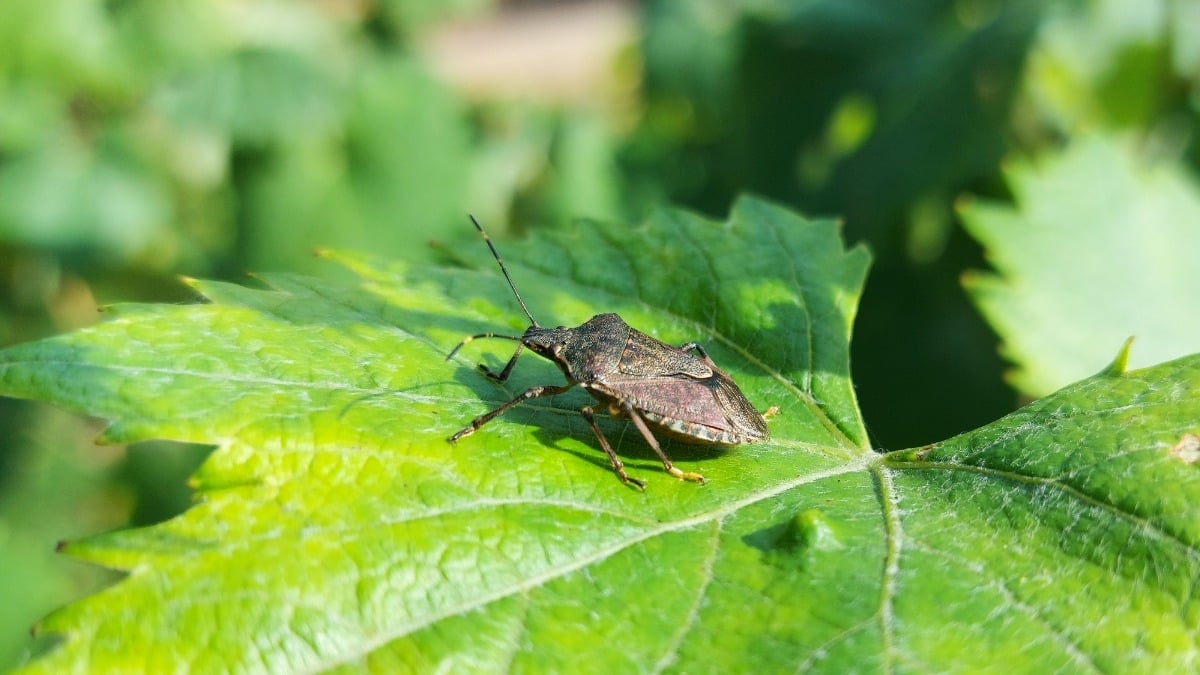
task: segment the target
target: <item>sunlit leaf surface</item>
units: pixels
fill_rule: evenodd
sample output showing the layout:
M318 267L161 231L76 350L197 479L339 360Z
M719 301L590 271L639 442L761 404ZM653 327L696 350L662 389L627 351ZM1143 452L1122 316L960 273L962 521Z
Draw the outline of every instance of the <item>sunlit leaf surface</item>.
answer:
M534 384L560 384L556 368L527 354L504 386L489 381L472 366L504 364L514 343L476 340L448 363L444 355L465 335L489 331L519 335L526 323L483 246L465 253L479 269L404 268L354 254L328 253L358 276L344 285L294 276L263 276L264 289L195 281L210 305L116 307L99 327L0 352L0 392L52 401L111 421L106 440L172 439L212 443L217 449L197 475L198 503L174 521L69 543L70 555L129 572L126 579L47 618L39 630L63 635L62 645L28 666L30 672L294 671L787 672L1026 670L1044 672L1184 672L1197 663L1200 469L1178 445L1199 428L1200 359L1190 358L1134 373L1115 367L974 432L926 448L881 455L869 448L848 372L848 338L869 258L863 249L844 249L834 223L804 219L763 202L742 199L724 224L665 210L636 227L587 224L501 247L534 315L545 325L577 325L600 311L618 311L631 325L673 344L698 340L761 410L778 405L770 442L724 450L668 443L679 467L708 477L703 486L669 478L634 429L607 418L601 425L646 492L619 483L577 409L591 400L582 391L530 402L452 446L444 439L474 417Z

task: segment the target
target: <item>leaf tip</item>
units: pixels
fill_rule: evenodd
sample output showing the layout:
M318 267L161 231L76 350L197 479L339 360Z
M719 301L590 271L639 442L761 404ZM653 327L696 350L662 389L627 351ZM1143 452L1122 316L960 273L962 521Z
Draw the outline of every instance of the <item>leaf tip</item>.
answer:
M1118 376L1123 375L1127 370L1130 350L1135 336L1131 336L1126 339L1115 358L1102 372L1101 375Z

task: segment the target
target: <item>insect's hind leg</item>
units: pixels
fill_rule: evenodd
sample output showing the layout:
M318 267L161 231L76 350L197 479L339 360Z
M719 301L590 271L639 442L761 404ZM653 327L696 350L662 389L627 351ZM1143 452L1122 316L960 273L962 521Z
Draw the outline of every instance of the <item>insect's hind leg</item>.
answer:
M699 343L692 341L679 346L678 349L685 352L695 351L705 362L711 365L713 364L712 360L702 346Z
M662 449L640 413L627 401L622 401L618 404L620 409L633 423L646 441L662 461L665 470L673 476L682 480L691 480L702 484L706 481L701 474L693 472L685 472L674 466L670 459Z
M646 489L643 481L630 477L626 472L623 464L610 445L596 423L594 417L594 412L592 406L584 406L580 412L595 434L602 448L610 460L613 470L623 483L631 484L641 490Z

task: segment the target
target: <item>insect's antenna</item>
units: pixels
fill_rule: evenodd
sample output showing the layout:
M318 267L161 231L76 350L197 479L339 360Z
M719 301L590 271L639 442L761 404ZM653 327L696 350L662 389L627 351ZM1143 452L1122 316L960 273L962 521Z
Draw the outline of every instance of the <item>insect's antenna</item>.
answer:
M531 314L519 293L507 269L490 238L484 229L478 221L473 215L468 214L470 219L481 234L490 249L502 272L520 305L533 326L541 326Z
M463 347L467 344L477 339L486 338L498 338L521 342L522 338L520 337L494 334L489 332L470 336L464 339L446 356L445 360L448 361Z

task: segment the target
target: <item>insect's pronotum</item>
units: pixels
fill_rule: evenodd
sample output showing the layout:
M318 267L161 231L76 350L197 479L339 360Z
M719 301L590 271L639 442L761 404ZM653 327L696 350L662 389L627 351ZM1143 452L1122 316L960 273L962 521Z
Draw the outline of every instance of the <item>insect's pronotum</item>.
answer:
M751 405L734 381L715 365L701 346L694 341L675 347L629 327L616 313L599 314L577 327L543 328L529 312L495 246L474 216L470 218L483 237L531 325L520 337L485 332L465 338L445 357L449 361L465 344L479 338L498 338L518 342L515 353L498 373L481 364L479 368L490 380L506 381L525 347L556 364L567 380L563 385L533 386L504 404L477 417L447 440L455 443L513 407L530 399L563 393L578 385L590 393L614 416L628 418L661 460L666 471L677 478L704 483L702 475L677 469L659 444L653 432L657 431L688 443L726 446L767 440L769 433L763 416ZM610 460L613 470L623 482L644 489L644 482L628 475L622 463L595 422L593 405L579 410Z

